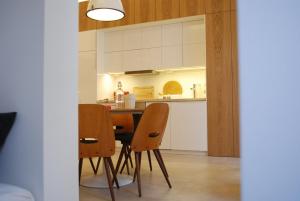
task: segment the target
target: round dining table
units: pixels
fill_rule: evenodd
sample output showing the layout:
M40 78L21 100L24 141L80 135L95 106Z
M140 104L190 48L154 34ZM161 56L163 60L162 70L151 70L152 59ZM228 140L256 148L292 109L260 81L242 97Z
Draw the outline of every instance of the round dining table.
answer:
M85 187L94 188L106 188L110 187L108 185L104 164L102 164L100 174L86 175L81 177L80 185ZM144 111L144 109L132 109L120 108L116 108L114 109L110 109L110 113L115 114L130 113L133 115L134 127L134 132L137 127L140 119ZM124 174L117 174L117 178L119 183L119 186L124 186L129 184L133 182L133 176Z

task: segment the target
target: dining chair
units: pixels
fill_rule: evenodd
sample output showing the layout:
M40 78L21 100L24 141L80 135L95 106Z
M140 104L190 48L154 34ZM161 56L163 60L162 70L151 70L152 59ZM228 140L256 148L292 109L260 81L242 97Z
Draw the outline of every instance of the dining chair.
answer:
M103 159L105 169L108 183L112 200L114 201L115 199L113 188L113 183L116 183L117 189L119 186L111 156L113 156L115 152L115 140L112 122L110 114L106 107L101 105L91 104L80 104L78 114L79 112L79 182L81 177L83 158L102 157ZM111 177L111 172L113 176L113 180Z
M172 188L171 184L169 180L169 176L166 167L159 149L159 147L162 141L167 122L169 113L169 108L168 104L164 103L153 103L146 108L142 116L138 126L133 137L131 144L131 149L135 154L135 158L136 166L135 171L134 178L137 177L138 189L139 197L141 197L141 178L140 174L141 166L141 155L143 151L148 151L152 150L156 158L164 176L169 187Z

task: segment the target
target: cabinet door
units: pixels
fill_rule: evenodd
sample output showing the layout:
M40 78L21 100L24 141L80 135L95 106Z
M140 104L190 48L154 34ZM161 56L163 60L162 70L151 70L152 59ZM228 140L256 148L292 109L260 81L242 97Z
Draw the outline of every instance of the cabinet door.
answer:
M170 117L171 113L171 109L172 111L171 105L170 103L166 103L169 105L169 115L168 120L165 131L162 141L161 146L160 144L160 149L171 149L171 115ZM147 102L146 106L150 105L151 103L152 102Z
M182 43L182 23L173 23L175 24L171 24L163 25L162 28L162 45L165 46L181 45Z
M141 54L141 50L132 50L128 51L124 51L123 56L123 70L126 71L134 71L141 70L142 63Z
M135 23L142 23L146 22L155 21L155 0L135 0Z
M206 102L172 102L171 119L171 148L177 150L184 150L203 151L207 151L207 131Z
M124 33L123 44L123 48L124 50L128 50L141 49L142 36L141 29L128 29L130 30L125 30Z
M203 15L205 14L205 0L180 0L180 17L194 16L197 15ZM210 1L211 0L206 0L206 1Z
M97 91L97 80L96 59L96 52L80 52L79 55L79 68L78 77L79 75L78 83L79 99L79 103L87 103L91 104L92 103L96 103Z
M97 47L97 32L96 30L93 30L89 31L79 32L79 51L96 51Z
M123 53L121 52L107 52L109 53L104 53L103 62L102 71L100 72L107 73L116 73L123 72L123 67L122 69L123 63Z
M162 27L160 26L152 26L144 28L141 30L142 38L142 48L148 48L161 47L162 41Z
M184 22L182 26L183 26L183 40L183 44L200 43L205 43L205 24L201 20L197 20L197 21Z
M97 21L91 19L86 16L87 6L88 6L88 2L83 2L79 3L79 32L83 31L94 30L97 28Z
M162 61L162 51L160 47L158 48L142 49L141 52L141 65L139 70L140 70L159 69L161 65Z
M156 0L156 21L169 19L178 18L180 17L180 4L179 0Z
M182 59L182 45L174 45L172 46L166 46L162 48L162 68L167 69L167 68L171 68L182 67L183 64Z
M206 65L205 51L205 47L204 44L198 43L194 43L196 44L191 44L183 45L183 66L188 67L205 67Z
M121 31L110 31L108 32L104 32L103 36L104 38L104 52L122 51L123 49L123 32Z

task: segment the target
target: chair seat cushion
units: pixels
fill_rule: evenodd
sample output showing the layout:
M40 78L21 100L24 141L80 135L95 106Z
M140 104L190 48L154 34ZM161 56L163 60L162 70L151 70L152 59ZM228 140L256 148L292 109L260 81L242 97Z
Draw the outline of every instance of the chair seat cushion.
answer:
M132 133L115 133L115 140L120 141L122 142L120 143L123 143L130 144L132 139L133 135Z
M31 193L28 191L24 189L14 186L6 184L4 184L0 183L0 201L34 201L34 199Z

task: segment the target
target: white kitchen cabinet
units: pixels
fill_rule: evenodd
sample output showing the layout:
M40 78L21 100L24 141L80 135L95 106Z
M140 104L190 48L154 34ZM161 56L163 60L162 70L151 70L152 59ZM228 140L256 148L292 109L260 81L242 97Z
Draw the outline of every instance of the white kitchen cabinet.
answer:
M131 29L123 31L124 36L123 37L123 50L132 50L141 49L142 36L142 32L141 29Z
M140 70L159 69L157 68L161 67L162 61L162 50L159 46L159 48L155 48L143 49L141 51L141 63Z
M170 114L171 108L172 107L170 103L166 103L169 105L169 115L167 124L164 135L162 141L161 146L160 144L160 149L171 149L171 118ZM153 103L150 102L147 102L146 106L147 106Z
M123 70L126 71L134 71L141 70L142 62L142 57L141 59L142 51L140 50L132 50L128 51L124 51L123 54Z
M205 67L206 65L206 61L205 50L201 44L199 43L195 43L197 44L187 44L183 45L183 66L188 67L194 67L192 66L201 67Z
M202 42L203 44L203 37L205 40L205 27L203 23L199 20L196 21L184 22L183 25L183 39L182 37L183 44L200 43Z
M182 43L182 23L173 23L171 24L167 24L162 26L162 45L164 46L168 46L181 45Z
M151 27L142 28L142 48L148 48L161 47L162 43L162 30L161 26L149 26Z
M116 73L123 72L123 53L121 52L107 52L109 53L104 53L103 62L102 68L98 71L103 72Z
M103 36L104 38L104 47L103 45L104 52L122 51L123 49L123 31L113 31L109 32L104 32Z
M91 30L93 31L89 31L79 32L79 50L80 52L87 51L96 51L97 49L97 31L95 30Z
M171 111L171 148L177 150L182 150L203 151L207 151L207 117L206 102L202 101L196 101L194 102L172 102Z
M177 21L166 21L153 25L153 23L140 25L126 26L122 28L112 29L98 30L98 59L99 73L108 73L129 71L150 70L158 70L173 69L206 67L205 26L204 19L194 18L190 20L186 19Z
M162 65L164 69L171 68L176 68L181 67L183 66L182 55L182 46L180 45L176 45L172 46L166 46L162 47Z
M79 103L96 103L97 91L97 81L96 52L79 52L79 58L78 87L79 99Z

